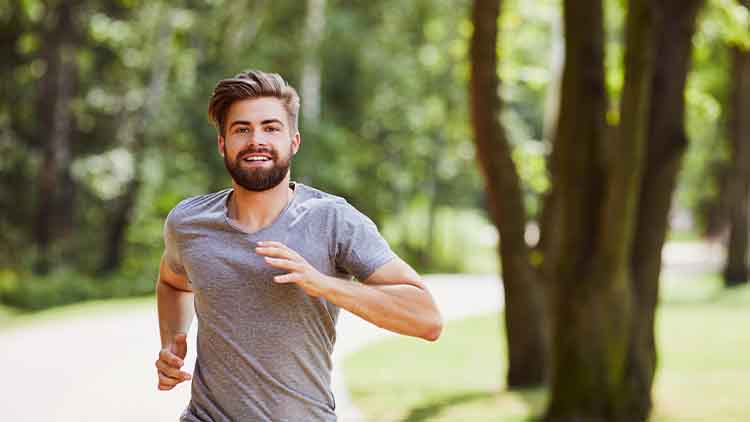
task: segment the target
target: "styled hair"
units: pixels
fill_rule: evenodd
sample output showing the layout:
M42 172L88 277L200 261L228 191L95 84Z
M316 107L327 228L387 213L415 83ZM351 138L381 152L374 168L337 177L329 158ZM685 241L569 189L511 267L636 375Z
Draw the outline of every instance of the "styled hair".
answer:
M294 135L298 129L298 118L300 103L299 96L295 89L291 86L278 74L265 72L257 70L247 70L231 78L221 80L216 86L209 102L208 111L209 120L216 125L220 133L224 136L226 120L229 109L234 102L251 98L273 97L278 99L282 102L287 114L291 134Z

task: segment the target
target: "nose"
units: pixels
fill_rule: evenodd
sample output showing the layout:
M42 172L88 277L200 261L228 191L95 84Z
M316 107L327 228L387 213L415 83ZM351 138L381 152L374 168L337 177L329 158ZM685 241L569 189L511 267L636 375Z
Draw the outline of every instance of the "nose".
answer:
M249 143L251 146L268 145L268 141L262 129L263 128L259 128L251 130L251 135L249 138Z

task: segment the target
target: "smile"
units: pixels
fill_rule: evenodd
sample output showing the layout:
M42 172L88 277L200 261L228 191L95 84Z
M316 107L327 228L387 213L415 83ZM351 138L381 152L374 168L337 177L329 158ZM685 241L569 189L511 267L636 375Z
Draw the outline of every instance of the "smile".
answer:
M243 160L247 162L261 162L270 161L270 159L269 157L257 156L248 156L250 157L245 157Z

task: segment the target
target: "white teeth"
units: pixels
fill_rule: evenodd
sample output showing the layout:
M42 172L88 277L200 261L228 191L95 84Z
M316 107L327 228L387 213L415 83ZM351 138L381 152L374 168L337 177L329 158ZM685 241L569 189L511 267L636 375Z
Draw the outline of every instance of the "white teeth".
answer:
M270 159L266 157L252 156L254 157L248 157L243 160L247 161L267 161Z

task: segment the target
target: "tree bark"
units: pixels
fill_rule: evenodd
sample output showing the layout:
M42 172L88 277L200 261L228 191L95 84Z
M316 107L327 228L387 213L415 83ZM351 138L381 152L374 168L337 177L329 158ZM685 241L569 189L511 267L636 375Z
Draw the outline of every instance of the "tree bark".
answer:
M520 186L520 181L510 154L510 148L499 120L501 105L497 72L497 50L498 20L501 2L497 0L474 0L472 18L474 29L471 41L471 62L470 99L471 117L479 165L485 181L490 217L500 233L501 245L499 249L505 296L505 321L509 361L507 384L509 388L535 386L540 385L545 379L546 346L543 311L543 298L537 275L529 262L529 251L524 238L526 218Z
M556 279L553 306L554 312L552 370L547 420L562 421L596 420L609 421L633 421L622 396L631 319L630 255L635 227L643 164L653 66L652 36L653 24L653 6L646 0L630 0L626 24L625 82L621 104L621 125L603 149L605 134L605 103L603 53L603 13L601 0L568 0L564 3L567 58L564 72L561 114L555 147L559 149L558 165L560 209L562 213L561 254L556 266Z
M634 415L634 420L645 420L649 415L652 405L650 393L656 368L656 348L654 334L654 320L658 297L662 250L668 227L668 219L672 196L684 153L688 142L684 127L685 102L684 94L692 50L692 39L695 31L697 15L704 0L662 0L655 5L660 9L656 15L658 31L654 34L655 50L660 53L656 55L652 86L646 163L641 188L637 220L630 267L633 278L633 312L626 375L627 414Z
M750 58L750 52L739 46L732 46L731 51L730 95L728 111L729 115L728 132L731 144L731 159L728 184L729 226L729 239L726 264L723 273L725 286L730 287L748 283L748 225L750 198L750 117ZM746 7L750 8L750 0L740 0Z
M591 309L597 302L593 301L591 283L584 284L582 273L588 270L595 245L595 231L603 189L602 181L604 175L601 149L605 127L606 96L604 83L603 10L600 0L564 1L565 62L563 72L559 117L550 165L554 176L558 214L560 254L553 271L556 277L550 284L551 356L550 363L550 399L545 418L549 420L569 420L593 414L592 410L583 408L576 401L591 401L590 406L598 402L596 378L605 372L600 367L588 366L585 360L589 356L604 356L595 343L583 338L588 335L602 337L601 333L580 333L597 321L598 315L591 315Z
M35 271L42 274L48 272L52 265L51 246L58 238L72 232L73 200L73 183L70 171L72 161L71 152L71 137L73 118L70 105L73 95L76 72L75 41L73 36L75 29L73 19L75 5L70 2L61 2L50 11L45 21L44 49L43 58L47 66L45 75L41 83L38 103L41 129L38 133L38 140L42 145L42 158L38 172L37 212L34 235L38 256L34 267Z

